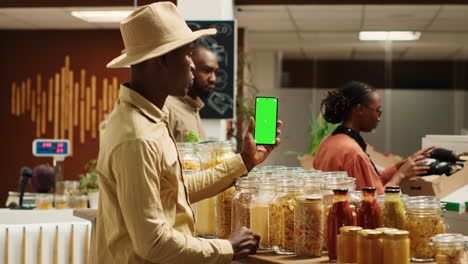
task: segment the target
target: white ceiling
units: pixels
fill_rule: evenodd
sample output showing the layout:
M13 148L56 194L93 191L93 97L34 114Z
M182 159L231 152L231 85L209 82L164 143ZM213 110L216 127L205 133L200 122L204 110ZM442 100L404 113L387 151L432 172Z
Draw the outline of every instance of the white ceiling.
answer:
M383 59L385 55L385 47L383 42L362 42L358 40L358 32L362 30L415 30L423 32L420 40L409 42L392 42L392 57L399 59L452 59L461 57L468 58L468 5L290 5L260 6L248 5L246 6L237 6L236 17L239 26L245 28L247 32L247 49L274 50L282 51L284 57L297 58L343 59ZM115 23L88 23L72 16L69 11L82 10L133 10L132 6L127 7L53 8L0 8L0 30L32 29L36 30L55 29L118 29L119 25Z
M256 6L248 5L237 7L236 17L240 26L247 29L248 48L253 49L282 51L284 57L295 58L342 59L385 59L385 50L391 50L393 59L446 59L450 60L463 56L468 59L468 5L320 5L308 6L300 5ZM358 40L358 32L362 30L403 30L422 31L422 37L419 41L393 42L391 48L385 48L385 43L379 42L363 42Z

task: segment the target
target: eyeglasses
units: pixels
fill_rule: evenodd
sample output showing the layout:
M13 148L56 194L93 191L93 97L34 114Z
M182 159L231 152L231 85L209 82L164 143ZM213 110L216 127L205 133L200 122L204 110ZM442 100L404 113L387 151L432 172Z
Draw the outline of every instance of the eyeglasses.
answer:
M379 118L382 114L384 112L380 109L373 108L369 106L365 105L362 106L366 106L365 107L373 110L378 114Z

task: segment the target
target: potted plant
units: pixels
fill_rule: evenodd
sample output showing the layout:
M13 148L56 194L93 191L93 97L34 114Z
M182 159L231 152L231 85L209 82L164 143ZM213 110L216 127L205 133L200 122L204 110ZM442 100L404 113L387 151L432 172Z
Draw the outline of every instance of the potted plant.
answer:
M98 186L98 175L96 167L97 163L97 159L92 159L86 163L84 167L86 171L85 175L80 177L80 189L81 193L87 195L90 203L90 208L97 208L98 200L99 193L97 192L99 191Z
M309 147L309 152L303 155L298 157L302 167L306 169L313 169L313 162L314 156L321 142L325 137L333 132L339 124L335 124L329 123L324 119L322 114L319 113L318 117L312 120L310 126L311 130L310 137L311 141Z

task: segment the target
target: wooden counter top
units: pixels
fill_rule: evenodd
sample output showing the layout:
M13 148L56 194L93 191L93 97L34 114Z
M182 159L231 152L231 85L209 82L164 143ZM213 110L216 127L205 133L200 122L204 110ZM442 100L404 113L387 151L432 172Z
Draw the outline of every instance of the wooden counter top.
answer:
M323 263L330 263L336 264L336 262L330 262L326 254L319 258L299 258L294 255L276 255L273 251L269 250L260 250L254 255L250 255L248 258L238 261L239 263L256 264L300 264ZM426 264L435 264L435 262L426 262Z

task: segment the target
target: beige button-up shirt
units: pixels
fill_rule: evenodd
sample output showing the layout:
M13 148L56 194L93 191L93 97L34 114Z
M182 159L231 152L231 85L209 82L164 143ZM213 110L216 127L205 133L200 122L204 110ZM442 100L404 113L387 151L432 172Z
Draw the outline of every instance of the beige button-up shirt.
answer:
M177 142L182 142L186 134L189 130L193 130L197 131L200 135L202 140L206 139L205 133L203 129L201 119L199 114L199 110L203 108L204 104L202 100L198 97L194 100L189 95L182 97L168 96L164 106L168 109L169 113L169 121L168 119L169 128Z
M158 108L136 92L122 85L119 98L106 126L106 132L102 137L97 167L100 179L100 191L98 215L96 222L96 263L230 263L233 255L232 246L227 240L213 239L203 239L194 237L194 215L190 204L215 195L233 184L235 178L248 173L239 155L211 169L192 176L183 176L181 162L174 140L167 127L167 114Z

